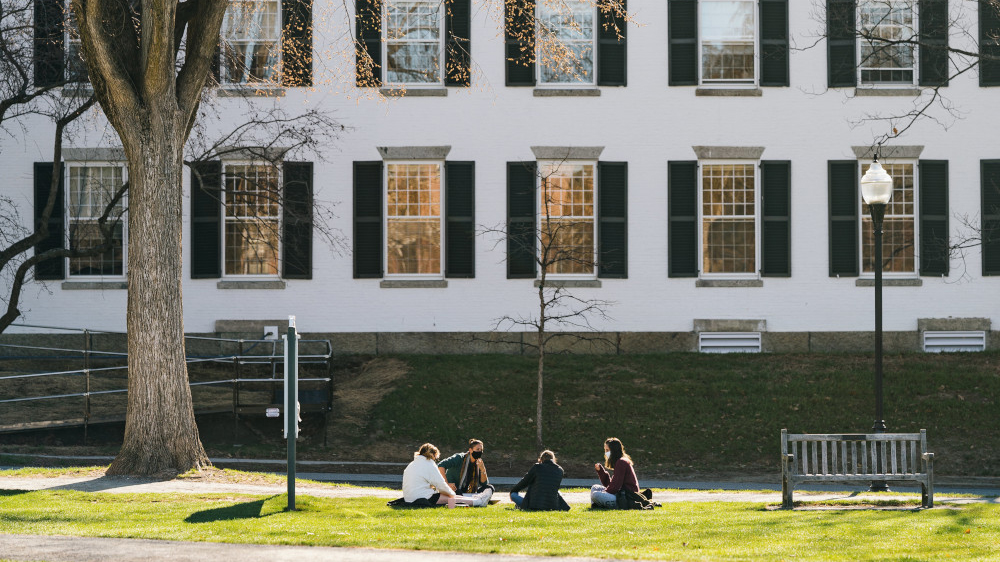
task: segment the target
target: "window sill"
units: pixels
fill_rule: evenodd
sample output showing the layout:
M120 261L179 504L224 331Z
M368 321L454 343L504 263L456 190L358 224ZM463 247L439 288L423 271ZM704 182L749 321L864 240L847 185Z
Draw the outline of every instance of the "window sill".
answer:
M127 290L127 281L64 281L61 285L62 290Z
M384 88L380 88L378 92L387 97L445 97L449 94L447 88L403 88L388 87Z
M883 278L882 283L883 287L918 287L922 286L922 279L918 278L911 278L901 279L897 278L891 279L887 279ZM875 280L871 278L862 278L856 279L855 284L858 287L875 287Z
M281 97L285 96L286 92L285 88L264 86L260 87L248 86L234 86L230 87L222 86L217 89L217 95L220 97L237 97L241 98L252 97Z
M222 280L217 282L217 289L234 290L282 290L286 288L286 284L283 280L263 281L252 281L248 280L244 281Z
M922 91L918 88L881 88L859 87L855 89L855 97L918 97Z
M448 284L447 280L442 279L440 280L384 280L380 282L380 288L393 288L402 289L425 288L447 288Z
M533 97L597 97L601 96L601 90L598 88L535 88L533 91Z
M602 288L602 282L597 279L582 279L576 280L568 279L558 280L546 279L546 287L559 288ZM536 288L540 286L541 281L536 279L533 284Z
M701 288L752 288L763 287L763 281L760 279L698 279L695 286Z
M762 97L762 90L759 88L698 88L695 92L695 96L722 97Z

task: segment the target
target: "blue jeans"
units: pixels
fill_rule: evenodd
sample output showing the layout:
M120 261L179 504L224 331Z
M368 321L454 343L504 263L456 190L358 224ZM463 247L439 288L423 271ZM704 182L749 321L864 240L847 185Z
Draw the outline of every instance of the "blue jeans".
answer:
M517 508L521 508L522 504L523 504L524 498L520 493L514 492L510 492L510 498Z
M605 486L598 484L594 484L591 489L591 501L592 505L597 507L614 509L617 508L616 495L606 492Z

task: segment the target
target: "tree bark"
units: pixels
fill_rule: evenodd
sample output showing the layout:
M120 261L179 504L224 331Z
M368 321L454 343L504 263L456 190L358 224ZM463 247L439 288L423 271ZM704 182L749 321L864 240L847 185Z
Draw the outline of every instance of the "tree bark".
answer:
M543 384L545 349L545 328L546 306L544 291L545 289L545 273L543 268L540 286L539 285L540 313L538 327L538 349L539 355L538 360L537 383L536 422L536 446L539 451L544 450L542 425L543 405Z
M182 210L183 134L187 128L178 111L168 108L148 113L143 128L134 135L122 135L130 175L127 331L129 382L124 445L106 473L145 475L182 472L210 465L200 440L195 420L186 367L181 283L182 279Z

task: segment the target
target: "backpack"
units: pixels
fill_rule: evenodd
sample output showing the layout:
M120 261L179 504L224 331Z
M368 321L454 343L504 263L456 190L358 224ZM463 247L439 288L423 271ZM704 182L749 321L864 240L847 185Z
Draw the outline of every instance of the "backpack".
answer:
M651 510L657 505L644 496L626 489L621 489L616 496L616 501L617 509L626 510L634 509L641 510Z

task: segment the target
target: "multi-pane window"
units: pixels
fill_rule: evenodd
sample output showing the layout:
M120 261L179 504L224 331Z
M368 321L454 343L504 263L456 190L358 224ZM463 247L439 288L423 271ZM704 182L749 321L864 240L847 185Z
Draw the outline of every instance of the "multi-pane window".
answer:
M543 162L539 164L540 176L539 232L541 241L540 258L548 274L594 275L595 266L595 163L563 162Z
M273 276L278 274L280 211L279 173L276 167L270 164L250 163L224 165L223 203L225 210L224 233L224 275L260 275Z
M386 223L387 262L386 267L387 275L421 276L426 275L440 276L442 272L442 207L441 202L442 166L440 162L417 163L387 164Z
M756 78L755 55L755 0L700 0L700 16L701 81L705 84L729 84L754 83Z
M281 8L279 0L231 0L226 12L222 26L222 41L221 82L228 84L250 84L276 81L279 75L281 59Z
M385 51L386 82L392 84L442 84L442 31L444 6L441 0L386 0Z
M752 274L756 272L757 240L757 219L755 163L706 163L701 166L701 226L702 274Z
M68 164L68 230L70 250L89 250L105 245L105 235L101 230L99 221L124 180L124 168L119 165L76 165ZM123 201L119 200L108 214L107 224L110 228L110 247L105 251L92 255L69 258L69 275L74 276L124 276L124 255L126 226L123 215L125 207Z
M64 36L66 52L65 53L65 78L67 82L72 83L86 82L89 80L87 71L81 53L81 40L73 11L70 6L69 0L67 0L65 7L65 17Z
M540 0L537 5L537 16L538 26L537 33L539 80L541 84L582 85L595 83L594 60L596 28L596 10L591 0Z
M883 167L892 178L894 183L892 197L886 208L883 224L882 256L883 260L883 271L887 273L916 273L915 252L915 204L914 173L915 165L911 163L898 163L892 164L882 163ZM874 238L870 215L866 205L862 200L861 204L862 254L862 270L866 273L874 273Z
M861 37L858 42L859 48L859 63L860 83L865 84L874 84L897 83L910 84L914 82L915 52L913 45L892 43L912 41L916 38L915 0L860 0L858 19Z

